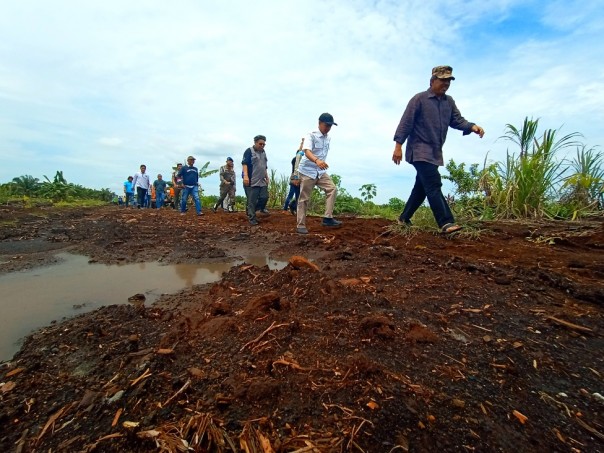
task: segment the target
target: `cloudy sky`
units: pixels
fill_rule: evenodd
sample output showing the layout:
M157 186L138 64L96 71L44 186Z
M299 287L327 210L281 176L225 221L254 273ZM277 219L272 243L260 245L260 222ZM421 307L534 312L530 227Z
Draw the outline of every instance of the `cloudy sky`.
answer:
M379 202L408 197L415 173L409 164L394 165L391 161L394 131L410 96L427 89L432 66L450 64L456 77L449 91L465 118L482 126L487 133L482 140L450 129L444 157L469 164L504 159L508 144L498 139L508 123L520 126L525 116L539 118L543 128L561 128L563 133L581 132L588 147L604 145L604 91L597 88L604 75L604 4L601 0L561 1L501 0L373 0L225 0L212 2L205 0L54 0L3 0L0 18L0 184L27 173L41 179L61 169L69 182L121 192L123 181L145 162L151 175L170 174L172 165L191 154L216 169L231 155L239 168L244 149L251 145L255 134L266 134L269 166L280 174L289 174L291 160L303 134L315 129L320 112L331 112L340 126L332 128L332 144L328 161L332 173L342 176L342 186L356 196L362 184L376 183ZM212 176L201 181L207 194L218 193L218 177Z

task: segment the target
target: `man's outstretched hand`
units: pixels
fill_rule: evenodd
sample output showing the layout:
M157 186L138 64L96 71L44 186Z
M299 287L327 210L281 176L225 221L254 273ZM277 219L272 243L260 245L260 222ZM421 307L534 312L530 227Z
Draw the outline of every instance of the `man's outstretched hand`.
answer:
M483 128L475 124L476 125L473 125L471 130L482 138L485 132Z

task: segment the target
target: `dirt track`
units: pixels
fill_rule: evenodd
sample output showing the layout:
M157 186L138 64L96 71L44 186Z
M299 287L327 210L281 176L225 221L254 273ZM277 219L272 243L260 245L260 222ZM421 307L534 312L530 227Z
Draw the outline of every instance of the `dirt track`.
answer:
M185 441L194 451L235 451L368 452L501 451L505 452L604 451L604 219L578 223L532 223L502 222L483 224L479 238L462 234L451 238L425 233L400 235L386 220L345 218L342 229L321 228L319 218L310 219L308 236L296 235L293 216L276 211L251 228L242 213L179 216L175 211L120 210L114 207L75 211L50 209L28 210L0 207L0 273L53 262L57 250L80 251L99 263L124 263L137 261L204 262L264 251L281 258L299 256L280 272L241 264L226 274L218 284L199 286L165 297L152 307L139 304L112 306L42 329L29 337L14 360L0 366L0 451L120 451L181 451Z

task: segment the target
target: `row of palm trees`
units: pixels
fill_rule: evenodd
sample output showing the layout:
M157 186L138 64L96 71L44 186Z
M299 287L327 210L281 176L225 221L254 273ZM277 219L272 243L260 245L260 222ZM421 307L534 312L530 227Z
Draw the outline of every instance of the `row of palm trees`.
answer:
M62 171L57 171L52 180L44 174L44 182L30 175L24 175L13 178L11 182L1 185L0 189L0 193L6 197L14 196L31 198L34 197L52 200L54 202L74 200L97 200L109 202L112 200L115 194L108 189L92 189L71 183L68 183L64 176Z

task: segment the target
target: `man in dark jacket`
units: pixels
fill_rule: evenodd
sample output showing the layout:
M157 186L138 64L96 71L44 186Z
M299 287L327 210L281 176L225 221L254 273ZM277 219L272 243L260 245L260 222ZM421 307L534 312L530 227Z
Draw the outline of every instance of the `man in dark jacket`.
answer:
M461 230L461 226L455 224L455 220L441 189L443 183L437 167L444 165L442 149L446 139L448 127L463 131L464 136L474 132L482 138L484 134L483 128L464 119L457 108L453 98L445 94L454 79L451 66L438 66L432 69L430 87L427 91L416 94L409 102L394 135L395 147L392 160L398 166L402 159L402 144L407 141L405 160L415 167L417 173L414 187L398 222L404 225L410 225L412 216L427 198L436 221L441 232L446 234Z

